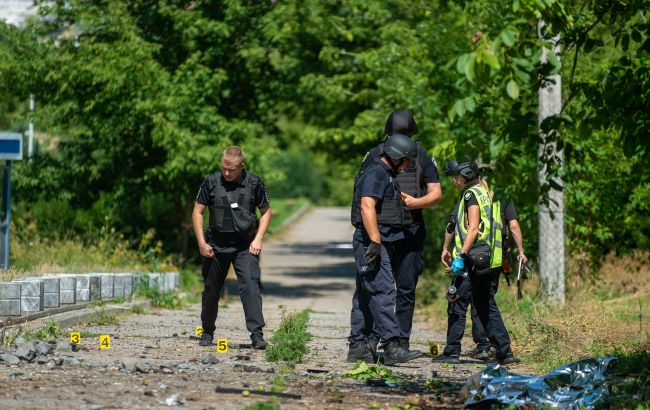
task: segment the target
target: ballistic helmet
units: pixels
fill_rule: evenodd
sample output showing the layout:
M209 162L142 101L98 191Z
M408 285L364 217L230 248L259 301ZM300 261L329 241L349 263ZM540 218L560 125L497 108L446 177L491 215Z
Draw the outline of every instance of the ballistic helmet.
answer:
M469 157L464 157L463 162L459 163L454 159L449 160L445 166L445 176L454 176L458 175L462 176L467 180L472 180L479 176L479 169L477 163Z
M385 135L401 134L410 137L417 133L417 125L413 116L409 111L402 109L390 113L385 125Z
M393 134L383 143L383 153L395 161L404 160L406 157L413 158L417 157L418 148L416 142L412 140L407 136L400 134Z

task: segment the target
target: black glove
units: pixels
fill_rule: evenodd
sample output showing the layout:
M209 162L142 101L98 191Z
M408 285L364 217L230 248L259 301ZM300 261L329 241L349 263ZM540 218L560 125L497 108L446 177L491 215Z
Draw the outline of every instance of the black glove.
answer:
M362 266L361 271L362 274L371 273L376 271L376 269L379 265L381 257L381 244L371 241L365 253L366 264Z

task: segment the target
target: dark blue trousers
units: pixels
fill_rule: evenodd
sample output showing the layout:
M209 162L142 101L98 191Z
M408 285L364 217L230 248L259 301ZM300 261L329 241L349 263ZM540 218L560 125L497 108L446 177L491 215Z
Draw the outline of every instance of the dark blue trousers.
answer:
M353 296L350 323L352 328L348 339L351 344L357 342L367 340L376 325L381 339L386 343L400 336L400 331L394 310L395 302L395 286L392 267L394 256L393 243L382 242L381 251L381 261L375 272L360 274L361 269L366 263L365 253L368 244L353 238L353 250L357 269L356 280L356 288Z
M479 321L487 331L488 339L496 348L496 358L500 360L511 354L510 339L494 297L498 285L499 273L498 269L489 274L479 276L473 273L466 277L456 277L455 284L458 294L458 300L448 304L448 321L447 344L444 350L444 355L458 356L461 352L461 341L464 334L467 310L470 303L474 303L477 311Z

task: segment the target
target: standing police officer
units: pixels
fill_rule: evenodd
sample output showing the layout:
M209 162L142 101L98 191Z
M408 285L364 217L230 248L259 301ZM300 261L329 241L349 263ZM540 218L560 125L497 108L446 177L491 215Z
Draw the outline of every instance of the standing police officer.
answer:
M432 359L436 362L458 363L461 350L461 341L464 333L467 309L470 303L475 304L479 320L486 330L491 343L496 347L496 360L501 364L510 364L518 362L510 349L510 339L494 297L498 283L502 260L502 245L501 218L498 206L494 206L486 189L479 184L478 165L468 158L460 164L454 159L448 162L445 168L445 175L451 177L454 185L461 190L454 212L454 221L448 224L442 257L443 263L447 264L451 259L448 249L454 239L452 268L456 293L453 297L449 294L447 344L442 355Z
M405 171L397 175L396 179L400 186L403 198L409 210L413 221L404 233L404 238L394 243L395 251L395 268L394 273L397 292L395 311L400 331L399 341L404 348L408 350L415 304L415 293L418 279L424 268L424 261L423 250L426 232L422 209L431 207L440 202L442 196L437 167L434 159L429 157L425 148L417 141L417 155ZM386 121L385 130L386 135L400 134L411 137L417 133L417 125L413 116L409 111L401 109L391 113ZM367 166L383 152L382 143L366 154L361 169ZM375 329L369 341L371 348L375 351L379 340L378 333Z
M201 254L204 258L202 273L204 281L201 318L203 331L199 345L204 346L212 346L221 290L232 263L238 280L240 297L243 305L247 328L251 335L252 346L256 349L266 349L266 343L263 337L264 318L262 312L262 301L260 289L260 276L259 255L262 249L262 240L267 229L271 218L268 195L261 179L257 176L244 170L244 152L238 147L231 146L225 149L221 158L221 170L209 175L201 186L197 197L192 216L194 230ZM203 231L203 213L207 206L209 210L209 231ZM260 212L261 216L258 222L256 215L256 207Z
M370 363L374 362L373 352L367 342L375 325L384 344L384 364L389 365L408 361L420 357L420 353L407 350L399 342L401 333L394 310L395 302L395 285L393 273L393 264L396 257L395 242L404 239L406 231L412 222L412 218L403 201L399 184L395 179L398 174L408 167L417 154L417 144L407 136L396 134L388 138L383 145L381 155L375 158L370 165L361 171L355 180L354 195L350 222L357 228L353 236L353 247L357 270L356 284L351 313L351 330L349 338L349 350L347 360L353 362L360 360Z

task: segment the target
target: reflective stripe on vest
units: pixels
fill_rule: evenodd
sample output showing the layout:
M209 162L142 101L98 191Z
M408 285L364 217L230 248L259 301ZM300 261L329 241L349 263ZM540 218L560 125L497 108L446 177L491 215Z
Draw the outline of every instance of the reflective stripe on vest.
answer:
M462 196L468 191L472 192L475 196L479 204L480 214L479 235L473 246L482 245L488 245L490 249L491 267L496 268L500 267L502 263L502 226L499 202L493 203L487 191L482 186L474 186L462 193L456 208L455 246L453 250L453 255L455 259L460 254L467 235L465 202Z

